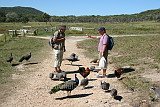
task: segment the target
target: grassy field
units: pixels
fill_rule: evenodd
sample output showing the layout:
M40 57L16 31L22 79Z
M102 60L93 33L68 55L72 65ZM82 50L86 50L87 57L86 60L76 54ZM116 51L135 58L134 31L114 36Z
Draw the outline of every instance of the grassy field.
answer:
M11 91L13 91L12 89L14 85L20 82L22 82L17 80L12 79L12 74L18 74L27 73L29 72L24 72L17 70L15 66L11 66L11 64L6 62L6 60L10 55L11 51L13 54L13 59L14 57L13 64L17 64L20 58L25 55L30 53L31 51L32 53L31 63L32 62L36 62L41 61L41 59L45 57L41 55L46 55L40 51L47 46L48 46L48 41L42 39L26 38L20 37L22 38L14 38L14 40L10 41L5 42L7 43L1 42L0 43L0 88L1 86L0 90L1 94L0 95L0 99L6 97L12 93Z
M143 22L139 22L123 23L68 23L54 22L50 22L46 24L45 22L38 22L20 23L0 23L0 34L3 33L1 34L8 33L6 32L10 29L22 29L22 26L32 26L32 29L44 29L46 28L51 29L53 27L58 27L63 24L67 25L67 27L78 27L91 28L95 28L95 30L84 30L83 32L79 31L71 31L67 30L66 33L66 35L83 35L87 33L93 34L97 34L97 29L102 26L106 27L109 34L116 34L120 35L125 34L160 34L160 23L152 21L147 21ZM38 35L52 35L54 31L53 32L51 31L47 32L43 31L39 31Z
M143 74L152 73L160 73L160 35L156 35L154 36L150 36L130 37L120 37L114 38L115 44L115 45L112 51L110 51L109 55L109 63L114 65L115 69L118 67L122 67L129 66L135 69L135 72L132 72L124 74L122 75L125 77L127 77L120 81L125 84L128 88L132 89L140 93L140 96L145 98L146 97L151 96L149 89L152 85L156 85L159 83L154 82L154 83L142 77ZM78 47L87 50L83 53L88 57L93 58L98 57L97 47L98 43L98 40L95 40L92 39L88 40L80 41L77 45Z

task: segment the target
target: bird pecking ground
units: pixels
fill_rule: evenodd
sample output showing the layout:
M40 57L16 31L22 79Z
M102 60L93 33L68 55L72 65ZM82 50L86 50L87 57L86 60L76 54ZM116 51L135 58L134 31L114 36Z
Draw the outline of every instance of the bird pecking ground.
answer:
M133 100L138 102L139 103L139 99L136 99L137 94L127 89L120 81L115 78L96 78L97 73L95 72L91 72L91 73L88 77L88 79L90 79L88 87L82 91L82 87L78 87L74 90L72 92L70 97L66 97L68 93L64 91L60 91L54 94L50 95L48 92L54 86L62 82L63 81L54 81L48 78L49 74L53 71L53 53L49 46L43 50L46 58L40 63L33 65L27 65L27 67L23 65L21 65L17 66L17 69L22 71L36 71L25 74L20 75L14 74L13 73L12 78L21 82L12 88L16 91L15 92L3 102L0 106L5 107L58 107L56 106L65 107L96 107L131 107L132 105ZM86 38L82 37L77 37L71 36L73 37L67 37L66 42L66 50L67 50L64 54L64 58L65 58L69 57L71 53L75 53L79 56L77 57L81 60L78 62L73 62L73 66L69 65L70 63L67 61L63 61L62 66L62 70L67 71L74 71L78 70L78 66L80 66L89 67L93 65L89 63L92 59L86 58L83 54L83 50L76 47L77 41L80 41ZM109 83L110 83L110 89L114 88L118 90L118 94L117 99L113 99L110 95L110 93L104 92L100 87L100 83L101 81L105 81ZM114 69L112 64L109 64L107 71L108 74L112 74L114 73ZM67 74L67 78L75 79L73 74ZM83 77L79 74L77 76L80 81ZM43 39L48 39L47 37ZM95 67L98 68L98 66Z

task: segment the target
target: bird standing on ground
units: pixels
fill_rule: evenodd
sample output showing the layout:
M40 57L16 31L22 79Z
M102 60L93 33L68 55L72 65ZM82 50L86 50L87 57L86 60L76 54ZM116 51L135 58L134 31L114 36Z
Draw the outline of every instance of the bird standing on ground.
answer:
M10 64L13 60L12 52L10 57L8 57L7 62L10 62Z
M110 84L105 82L106 81L102 82L101 80L101 88L106 91L109 90Z
M70 57L71 58L67 58L65 59L71 62L71 66L73 62L79 61L78 56L77 57L75 53L72 53Z
M160 88L156 87L151 87L151 88L155 93L155 98L158 99L160 98Z
M63 91L67 91L67 95L70 96L71 95L71 91L75 89L78 85L79 84L79 80L76 75L75 73L75 80L66 81L66 82L56 85L58 86L53 87L49 93L52 94L57 92L61 90Z
M117 78L120 78L122 74L122 72L121 68L118 68L117 71L116 69L114 73Z
M76 56L75 52L74 54L73 52L70 56L70 58L75 58Z
M30 54L29 54L25 56L24 57L24 58L27 62L31 57L32 56L30 51Z
M56 76L59 80L63 78L64 78L65 81L66 77L66 72L60 72L62 73L57 73Z
M94 59L89 63L97 63L98 61L97 57L96 59Z
M112 89L110 92L111 95L114 99L117 95L117 90L116 89Z
M23 60L24 60L28 61L31 57L32 56L30 51L30 54L27 55L20 58L19 62L23 62Z
M81 80L80 86L84 86L83 87L84 90L86 85L87 86L89 82L88 79L89 78L85 78Z
M80 69L80 73L85 79L90 73L90 71L88 67L84 70L85 69L81 70Z

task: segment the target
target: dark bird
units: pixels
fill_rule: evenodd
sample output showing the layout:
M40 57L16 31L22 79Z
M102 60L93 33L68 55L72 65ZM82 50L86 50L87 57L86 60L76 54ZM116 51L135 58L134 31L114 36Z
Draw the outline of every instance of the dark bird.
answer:
M82 79L80 85L81 87L82 85L84 90L86 85L87 86L89 82L87 77L86 79Z
M11 63L13 61L13 57L11 52L11 56L9 57L8 58L6 61Z
M71 66L73 62L79 61L78 56L77 56L70 58L66 58L66 61L67 59L70 63L71 61Z
M30 51L30 54L29 54L25 56L24 57L24 58L27 62L31 57L32 56Z
M72 53L69 58L66 58L66 61L67 59L70 63L71 61L71 66L73 62L79 61L78 56L77 57L75 53Z
M63 72L55 74L56 76L59 80L63 78L64 78L65 81L66 77L66 72Z
M99 59L95 58L97 59L93 59L90 63L97 63Z
M117 90L116 89L112 89L110 92L111 95L114 99L117 95Z
M81 75L85 78L90 74L90 71L88 67L85 69L83 67L81 68L80 66L79 70Z
M105 82L106 81L102 82L101 80L101 88L106 91L109 90L110 84Z
M24 60L24 56L20 58L19 62L22 62Z
M49 77L51 80L54 76L54 74L52 73L51 74L50 72Z
M151 88L155 93L155 99L159 99L160 97L160 88L156 87L151 87Z
M75 80L66 81L66 82L56 85L58 86L53 87L49 93L52 94L57 92L61 90L63 91L67 91L67 94L68 96L71 95L71 91L75 89L78 85L79 84L79 80L76 75L75 73Z
M31 57L32 56L31 53L27 55L20 58L19 62L23 62L23 60L24 60L28 61Z
M121 68L118 68L117 71L116 69L114 73L117 78L120 78L122 74L122 72Z
M74 54L73 52L70 56L70 58L75 58L76 56L75 52Z

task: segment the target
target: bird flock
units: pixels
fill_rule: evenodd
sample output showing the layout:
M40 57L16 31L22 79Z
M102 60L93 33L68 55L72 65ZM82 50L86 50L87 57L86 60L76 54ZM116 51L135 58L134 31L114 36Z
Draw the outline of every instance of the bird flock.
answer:
M82 87L82 91L84 89L86 89L86 87L89 83L88 75L90 75L91 71L94 71L95 70L95 66L91 66L90 69L88 66L87 68L83 67L79 67L79 68L76 73L79 73L83 78L81 81L78 79L77 74L75 74L75 79L73 80L66 81L62 83L58 84L52 88L51 89L49 92L50 94L54 94L59 91L61 90L62 91L67 91L67 96L70 96L71 95L71 91L73 91L78 85ZM110 84L105 81L101 82L99 85L101 88L103 90L110 93L111 97L115 99L116 95L117 97L118 92L117 90L113 88L114 89L110 89ZM58 77L58 80L62 80L60 79L63 78L65 79L67 75L66 74L65 72L60 72L62 73L51 73L49 74L49 78L53 79L53 78L55 74L57 79ZM72 63L71 64L71 66L73 62L78 61L79 61L78 56L74 53L72 53L69 58L64 59L67 60ZM115 70L114 74L118 79L120 78L122 73L120 68L116 69L118 70ZM91 63L97 63L98 61L98 59L95 59L90 62Z
M22 63L24 60L29 61L29 59L30 59L32 55L31 52L28 54L23 56L19 59L19 63ZM13 59L13 54L11 52L10 56L6 59L7 62L12 63L12 62L14 58Z

